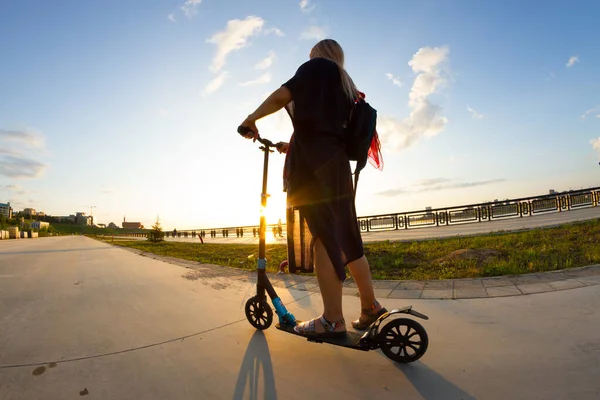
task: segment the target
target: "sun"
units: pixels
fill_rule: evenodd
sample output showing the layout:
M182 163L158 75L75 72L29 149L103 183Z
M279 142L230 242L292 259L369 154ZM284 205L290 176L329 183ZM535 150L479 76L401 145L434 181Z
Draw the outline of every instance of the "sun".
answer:
M285 224L286 207L285 198L276 197L272 196L274 197L269 197L267 207L263 210L261 206L261 211L265 216L267 225L277 224L280 220L282 224Z

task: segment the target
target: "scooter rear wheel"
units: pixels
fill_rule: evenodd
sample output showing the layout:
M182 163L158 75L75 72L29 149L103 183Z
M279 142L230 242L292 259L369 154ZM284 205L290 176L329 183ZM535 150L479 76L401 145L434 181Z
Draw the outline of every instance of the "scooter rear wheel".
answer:
M262 330L269 328L271 326L273 319L273 312L271 308L266 300L259 300L257 296L252 297L246 302L245 309L246 318L250 323L253 326L257 329Z
M406 318L398 318L391 321L381 328L379 335L380 347L383 353L392 360L401 363L411 363L421 358L428 348L428 336L423 326L414 320Z

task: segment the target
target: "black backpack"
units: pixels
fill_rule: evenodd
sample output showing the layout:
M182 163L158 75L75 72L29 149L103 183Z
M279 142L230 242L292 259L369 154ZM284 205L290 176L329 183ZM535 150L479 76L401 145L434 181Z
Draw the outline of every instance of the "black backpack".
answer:
M356 161L356 165L354 173L354 195L356 195L356 189L359 173L366 165L370 148L376 131L377 111L371 105L361 98L355 104L351 112L349 120L346 127L346 153L351 161Z

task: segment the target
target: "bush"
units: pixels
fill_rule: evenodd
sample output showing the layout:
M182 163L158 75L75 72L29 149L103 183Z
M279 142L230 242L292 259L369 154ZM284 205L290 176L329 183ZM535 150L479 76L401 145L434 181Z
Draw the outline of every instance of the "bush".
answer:
M164 239L165 233L163 232L158 217L157 219L151 230L149 232L147 237L148 241L155 243L164 241Z

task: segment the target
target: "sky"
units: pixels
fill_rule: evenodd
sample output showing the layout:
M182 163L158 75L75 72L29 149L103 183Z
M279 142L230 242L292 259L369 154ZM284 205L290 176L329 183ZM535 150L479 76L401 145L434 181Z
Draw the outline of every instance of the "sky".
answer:
M599 1L549 1L307 0L52 0L1 0L0 9L0 202L10 202L15 212L30 207L53 216L91 212L96 223L142 222L148 228L158 217L164 229L190 229L258 224L263 156L256 143L238 136L236 127L307 60L312 46L322 38L334 38L346 52L346 69L377 112L384 164L382 172L367 164L360 176L356 201L358 216L410 211L545 194L551 189L559 191L600 186L600 61ZM282 189L283 156L275 152L270 157L267 219L272 223L285 216L285 194ZM288 141L293 129L284 110L257 122L261 135L275 141Z

